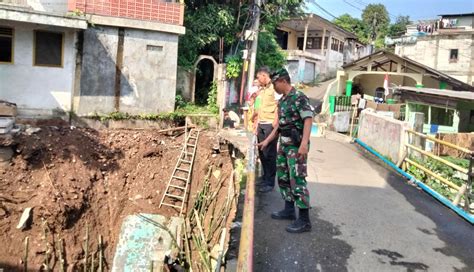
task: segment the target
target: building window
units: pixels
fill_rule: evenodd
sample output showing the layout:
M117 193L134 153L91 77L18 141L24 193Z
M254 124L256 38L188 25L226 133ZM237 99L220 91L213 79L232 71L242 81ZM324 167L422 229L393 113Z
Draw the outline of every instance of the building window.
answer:
M342 52L343 46L343 42L342 42L339 40L335 38L332 38L331 43L331 48L333 51L337 51Z
M449 61L452 62L457 62L458 58L458 49L451 49L450 52L450 56Z
M36 66L63 67L63 53L64 33L44 31L35 31L34 44L34 65Z
M428 105L416 104L410 104L411 111L414 112L419 112L424 114L424 124L429 124L429 107Z
M12 28L8 28L0 27L0 63L13 63L13 30Z
M442 108L435 107L431 106L431 124L442 126L449 126L449 127L453 126L454 110Z
M306 48L307 49L321 49L322 38L320 37L307 37ZM297 41L297 46L299 50L303 50L304 37L299 37Z

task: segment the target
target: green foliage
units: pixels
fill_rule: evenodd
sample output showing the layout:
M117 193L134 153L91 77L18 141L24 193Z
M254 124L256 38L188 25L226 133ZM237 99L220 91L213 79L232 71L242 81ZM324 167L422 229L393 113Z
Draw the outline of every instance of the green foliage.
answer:
M246 168L246 166L245 161L242 159L236 159L234 163L234 165L236 173L236 182L237 182L241 185L242 189L247 181Z
M177 109L185 107L186 105L187 104L182 95L178 94L175 97L175 109Z
M370 4L363 10L362 17L362 21L368 26L369 30L369 36L370 40L375 41L376 39L383 38L387 31L390 21L389 15L384 5L382 4Z
M200 54L205 54L213 56L217 58L219 54L219 40L222 36L224 40L224 55L233 54L236 47L240 51L242 48L242 44L239 40L242 35L242 30L249 29L251 16L248 15L251 13L252 6L250 1L226 0L213 0L209 1L197 0L185 0L186 7L184 24L186 28L186 34L180 37L178 53L178 65L184 68L192 68L197 58ZM303 0L267 0L262 6L261 11L262 13L260 23L261 29L272 32L281 21L291 16L298 14L302 14ZM233 78L235 78L236 73L234 69L232 73Z
M425 167L435 173L457 185L460 186L466 182L467 176L446 165L445 164L430 158L419 159L414 157L410 159ZM442 195L452 200L455 196L457 192L448 186L433 178L428 175L423 171L419 169L412 165L410 165L407 172L413 175L417 179L424 182L433 189ZM446 160L451 162L464 168L468 168L469 164L469 160L450 157L442 157Z
M366 43L371 43L373 42L376 48L384 48L384 40L385 36L400 36L405 33L407 25L412 24L408 16L398 16L394 24L390 24L390 17L384 5L380 4L368 4L362 14L362 19L355 18L348 14L344 14L332 21L340 27L356 35L359 41Z
M128 113L124 112L112 112L108 114L97 114L97 113L90 117L93 119L102 121L102 122L111 120L115 121L126 120L140 120L161 121L184 122L184 118L188 115L193 114L211 114L215 113L210 110L207 106L197 106L193 104L187 103L182 107L172 112L154 114L156 113L144 114L132 115Z
M226 58L226 65L227 63L226 70L226 75L228 79L238 78L240 74L242 67L242 59L239 55L236 55Z
M355 18L348 14L344 14L333 20L333 23L344 29L349 32L354 33L357 37L359 41L366 43L368 42L368 27L366 23L361 20L357 18Z
M265 31L266 32L260 32L259 36L257 53L256 60L256 67L257 69L262 66L267 66L271 69L276 70L283 67L286 63L286 57L285 53L279 46L275 39L273 33Z
M235 28L235 11L232 7L215 3L210 3L208 4L204 4L194 10L186 10L185 15L185 20L186 34L180 37L179 46L178 62L179 66L187 68L193 67L195 61L203 49L213 46L217 49L218 40L223 36L225 45L229 45L234 42L236 29Z
M407 24L408 25L412 23L410 20L409 16L398 16L396 19L395 23L389 26L388 31L388 36L393 37L395 37L403 35L406 31Z
M212 113L217 114L219 111L219 107L217 101L217 83L218 82L214 81L211 86L209 93L209 95L207 101L208 102L207 109Z

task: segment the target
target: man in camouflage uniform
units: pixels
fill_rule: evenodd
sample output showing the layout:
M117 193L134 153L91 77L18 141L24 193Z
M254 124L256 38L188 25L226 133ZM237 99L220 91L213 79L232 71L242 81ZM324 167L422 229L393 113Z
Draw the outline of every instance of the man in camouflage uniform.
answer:
M291 86L290 78L288 72L284 69L272 74L272 80L276 92L283 95L278 104L278 116L274 123L274 129L269 138L257 146L264 147L273 139L280 135L280 139L277 158L277 178L282 196L285 201L285 209L271 214L272 219L288 220L296 220L291 224L285 229L289 232L294 233L306 232L311 230L311 223L309 217L310 200L306 182L307 170L307 156L309 148L309 139L311 130L313 113L308 97ZM296 218L295 205L299 208L299 215L297 220Z

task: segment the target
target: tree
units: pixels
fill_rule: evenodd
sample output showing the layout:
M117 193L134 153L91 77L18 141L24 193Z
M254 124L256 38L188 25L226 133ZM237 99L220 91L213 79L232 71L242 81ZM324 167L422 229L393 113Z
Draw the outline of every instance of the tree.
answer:
M350 15L346 13L333 20L333 23L349 32L350 32L356 35L359 41L366 43L368 42L368 26L361 20L357 18L355 18Z
M286 62L286 56L276 41L273 33L265 31L260 33L259 36L257 52L256 67L267 66L271 69L276 70L283 67Z
M185 0L186 9L185 14L185 20L186 34L180 37L178 53L178 65L187 68L191 68L197 58L201 54L205 54L213 56L217 59L219 55L219 38L224 37L224 55L233 55L243 49L244 44L240 39L244 30L248 29L252 22L253 16L256 9L251 0ZM302 13L303 0L266 0L261 9L261 22L260 22L262 33L266 31L273 33L277 25L285 19L296 14ZM256 59L262 58L269 59L265 54L275 55L274 52L268 52L261 50Z
M383 39L388 29L390 21L389 15L384 5L382 4L369 4L363 11L362 16L362 20L368 27L369 31L369 35L368 37L370 41L375 41L378 39Z
M406 31L406 27L412 23L410 20L409 16L401 16L401 15L397 17L395 23L391 25L390 26L388 30L388 36L393 37L395 37L403 35Z

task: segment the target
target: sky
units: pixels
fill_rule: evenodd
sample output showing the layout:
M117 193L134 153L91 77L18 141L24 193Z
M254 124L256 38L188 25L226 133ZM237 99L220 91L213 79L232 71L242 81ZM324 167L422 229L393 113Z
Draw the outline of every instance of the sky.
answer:
M308 12L314 13L332 21L334 19L332 16L339 16L345 13L349 13L352 17L361 18L362 11L367 4L374 4L381 3L385 6L390 15L391 22L394 22L396 17L399 15L410 16L410 20L431 19L438 19L437 15L444 14L474 13L474 0L389 0L380 0L376 1L372 0L306 0ZM321 7L319 7L311 2L315 2ZM322 9L326 10L328 13L324 12Z

